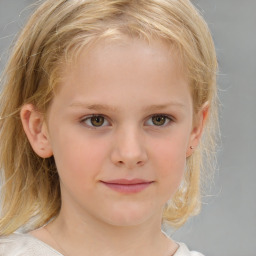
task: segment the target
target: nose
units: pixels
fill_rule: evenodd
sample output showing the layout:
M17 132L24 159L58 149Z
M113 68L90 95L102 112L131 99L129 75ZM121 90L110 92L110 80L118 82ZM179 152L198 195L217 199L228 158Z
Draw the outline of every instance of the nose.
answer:
M136 168L134 167L142 166L147 162L148 158L145 146L145 144L143 141L143 136L140 135L139 132L135 131L135 129L124 129L119 132L114 141L112 150L111 155L111 160L115 165L119 166L123 166L129 169Z

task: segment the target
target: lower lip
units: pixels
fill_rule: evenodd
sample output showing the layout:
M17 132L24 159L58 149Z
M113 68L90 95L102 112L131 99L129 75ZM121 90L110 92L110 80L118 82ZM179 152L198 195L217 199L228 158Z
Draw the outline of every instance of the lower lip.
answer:
M136 184L123 184L109 183L101 182L105 185L111 189L124 194L129 194L138 193L144 190L152 184L153 182L142 183Z

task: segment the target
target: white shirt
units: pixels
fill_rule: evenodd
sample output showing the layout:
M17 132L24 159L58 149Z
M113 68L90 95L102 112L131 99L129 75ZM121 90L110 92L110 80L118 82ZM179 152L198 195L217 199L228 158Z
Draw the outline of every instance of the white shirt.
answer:
M0 238L0 256L63 256L63 255L45 243L29 234L18 234L16 233L9 236ZM179 247L174 256L203 256L202 254L194 251L189 251L186 245L182 243L178 243Z

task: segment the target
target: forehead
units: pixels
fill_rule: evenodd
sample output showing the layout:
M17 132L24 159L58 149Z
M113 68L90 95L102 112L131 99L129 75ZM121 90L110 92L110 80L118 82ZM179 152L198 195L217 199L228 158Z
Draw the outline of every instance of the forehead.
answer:
M148 42L135 38L127 38L124 40L103 40L92 46L83 49L76 60L64 66L62 72L62 80L59 85L59 93L65 98L64 102L81 101L88 101L92 104L102 104L102 100L105 104L115 103L119 106L130 106L132 101L135 105L139 103L146 108L149 104L156 105L163 105L171 100L176 102L180 101L184 101L184 96L190 103L190 95L187 80L182 68L182 64L176 50L165 42L159 40L155 40Z
M134 66L129 64L140 65L141 62L148 62L148 65L144 65L144 68L150 68L158 69L159 74L163 68L162 64L165 63L165 68L175 69L177 75L183 76L183 78L187 79L187 74L181 55L176 47L172 43L159 39L149 39L151 40L140 39L136 37L130 37L123 35L118 35L115 37L108 37L91 43L83 47L77 47L78 49L75 55L74 52L71 52L72 59L64 65L62 71L63 71L62 76L66 78L67 74L69 76L80 70L79 67L83 69L83 67L91 68L95 70L107 71L110 64L116 64L116 69L122 64L126 71L129 72L129 65L133 67ZM125 63L127 64L125 68Z

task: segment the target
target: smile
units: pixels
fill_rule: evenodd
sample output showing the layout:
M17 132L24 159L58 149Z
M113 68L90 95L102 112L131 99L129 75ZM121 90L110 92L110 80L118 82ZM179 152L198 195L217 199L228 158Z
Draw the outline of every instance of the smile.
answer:
M127 194L138 193L142 191L148 187L154 182L152 181L147 181L139 179L128 180L126 179L118 179L120 180L102 181L100 182L109 188L116 191L120 193Z

